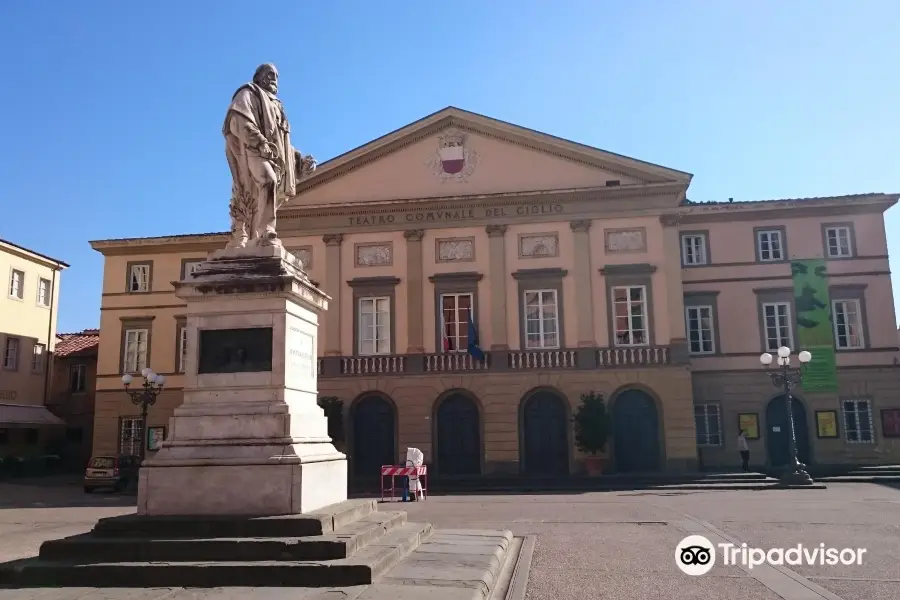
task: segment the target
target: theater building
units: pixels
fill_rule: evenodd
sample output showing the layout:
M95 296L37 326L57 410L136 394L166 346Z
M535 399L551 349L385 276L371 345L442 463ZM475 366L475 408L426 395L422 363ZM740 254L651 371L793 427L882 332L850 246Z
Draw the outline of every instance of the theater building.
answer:
M691 174L596 149L450 107L322 164L279 214L279 232L286 246L303 260L312 279L333 299L321 319L318 344L319 394L342 400L351 473L371 477L382 463L395 463L409 445L422 449L434 474L575 474L583 468L572 439L571 414L586 391L602 392L614 420L609 467L619 472L713 468L740 464L735 440L740 424L749 430L753 465L776 465L787 461L787 411L782 397L760 365L759 354L785 346L814 353L807 385L798 389L794 406L801 457L813 464L872 463L900 461L900 376L897 335L883 215L899 196L878 193L839 197L697 204L687 200ZM174 296L172 283L228 240L225 233L92 241L105 258L94 436L94 452L136 452L143 440L138 412L121 389L120 377L147 366L167 377L166 389L150 410L149 427L164 426L182 398L184 303Z

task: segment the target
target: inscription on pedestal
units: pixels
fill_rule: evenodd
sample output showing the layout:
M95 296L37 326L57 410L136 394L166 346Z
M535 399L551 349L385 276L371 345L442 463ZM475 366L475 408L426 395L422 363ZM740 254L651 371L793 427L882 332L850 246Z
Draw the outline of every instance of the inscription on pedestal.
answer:
M293 326L289 326L287 339L288 351L288 372L293 375L294 374L304 377L313 377L316 375L314 361L314 341L311 335L302 331L298 328Z
M243 329L199 330L199 349L198 374L255 372L272 372L273 346L273 328L247 328Z

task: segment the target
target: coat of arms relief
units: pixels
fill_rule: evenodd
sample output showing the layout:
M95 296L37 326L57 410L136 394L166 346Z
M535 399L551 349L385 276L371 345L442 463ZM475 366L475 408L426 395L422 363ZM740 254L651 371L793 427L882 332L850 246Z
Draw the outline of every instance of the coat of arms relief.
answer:
M465 182L474 171L479 161L479 155L467 145L467 134L457 129L448 129L438 137L438 147L434 156L425 163L442 182L453 181Z

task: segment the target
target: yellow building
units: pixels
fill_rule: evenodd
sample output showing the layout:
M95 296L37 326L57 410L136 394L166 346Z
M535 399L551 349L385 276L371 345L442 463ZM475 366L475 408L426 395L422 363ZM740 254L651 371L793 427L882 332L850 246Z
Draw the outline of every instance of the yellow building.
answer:
M279 232L286 246L303 260L312 279L333 299L319 327L319 393L343 401L352 473L373 476L381 464L395 462L407 446L420 447L437 474L568 473L580 470L580 457L573 444L570 417L584 392L602 392L613 416L612 465L618 472L736 465L738 424L750 429L751 464L776 466L785 463L788 427L784 399L763 371L758 356L785 346L803 350L807 308L793 295L797 268L822 272L818 301L834 318L821 326L834 343L817 351L816 366L835 357L815 388L797 390L795 408L801 458L815 464L900 461L900 371L883 214L899 197L886 194L751 202L693 203L686 200L691 174L599 150L450 107L322 164L279 215ZM165 426L182 395L184 303L174 296L172 283L229 240L226 233L91 242L105 257L94 444L95 452L137 452L141 441L139 411L122 391L120 377L147 366L167 377L166 389L150 412L149 426Z
M0 296L0 456L9 455L15 456L40 453L51 432L47 430L64 424L45 408L49 388L57 322L60 273L69 266L63 262L4 240L0 239L0 273L5 279L4 291Z

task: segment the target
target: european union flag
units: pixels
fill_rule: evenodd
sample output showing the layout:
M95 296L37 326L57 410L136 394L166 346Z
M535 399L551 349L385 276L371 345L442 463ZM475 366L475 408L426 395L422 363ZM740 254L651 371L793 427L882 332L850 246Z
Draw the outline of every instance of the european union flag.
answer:
M468 321L468 336L467 334L468 341L467 352L477 360L483 362L485 361L485 354L481 349L477 330L470 314Z

